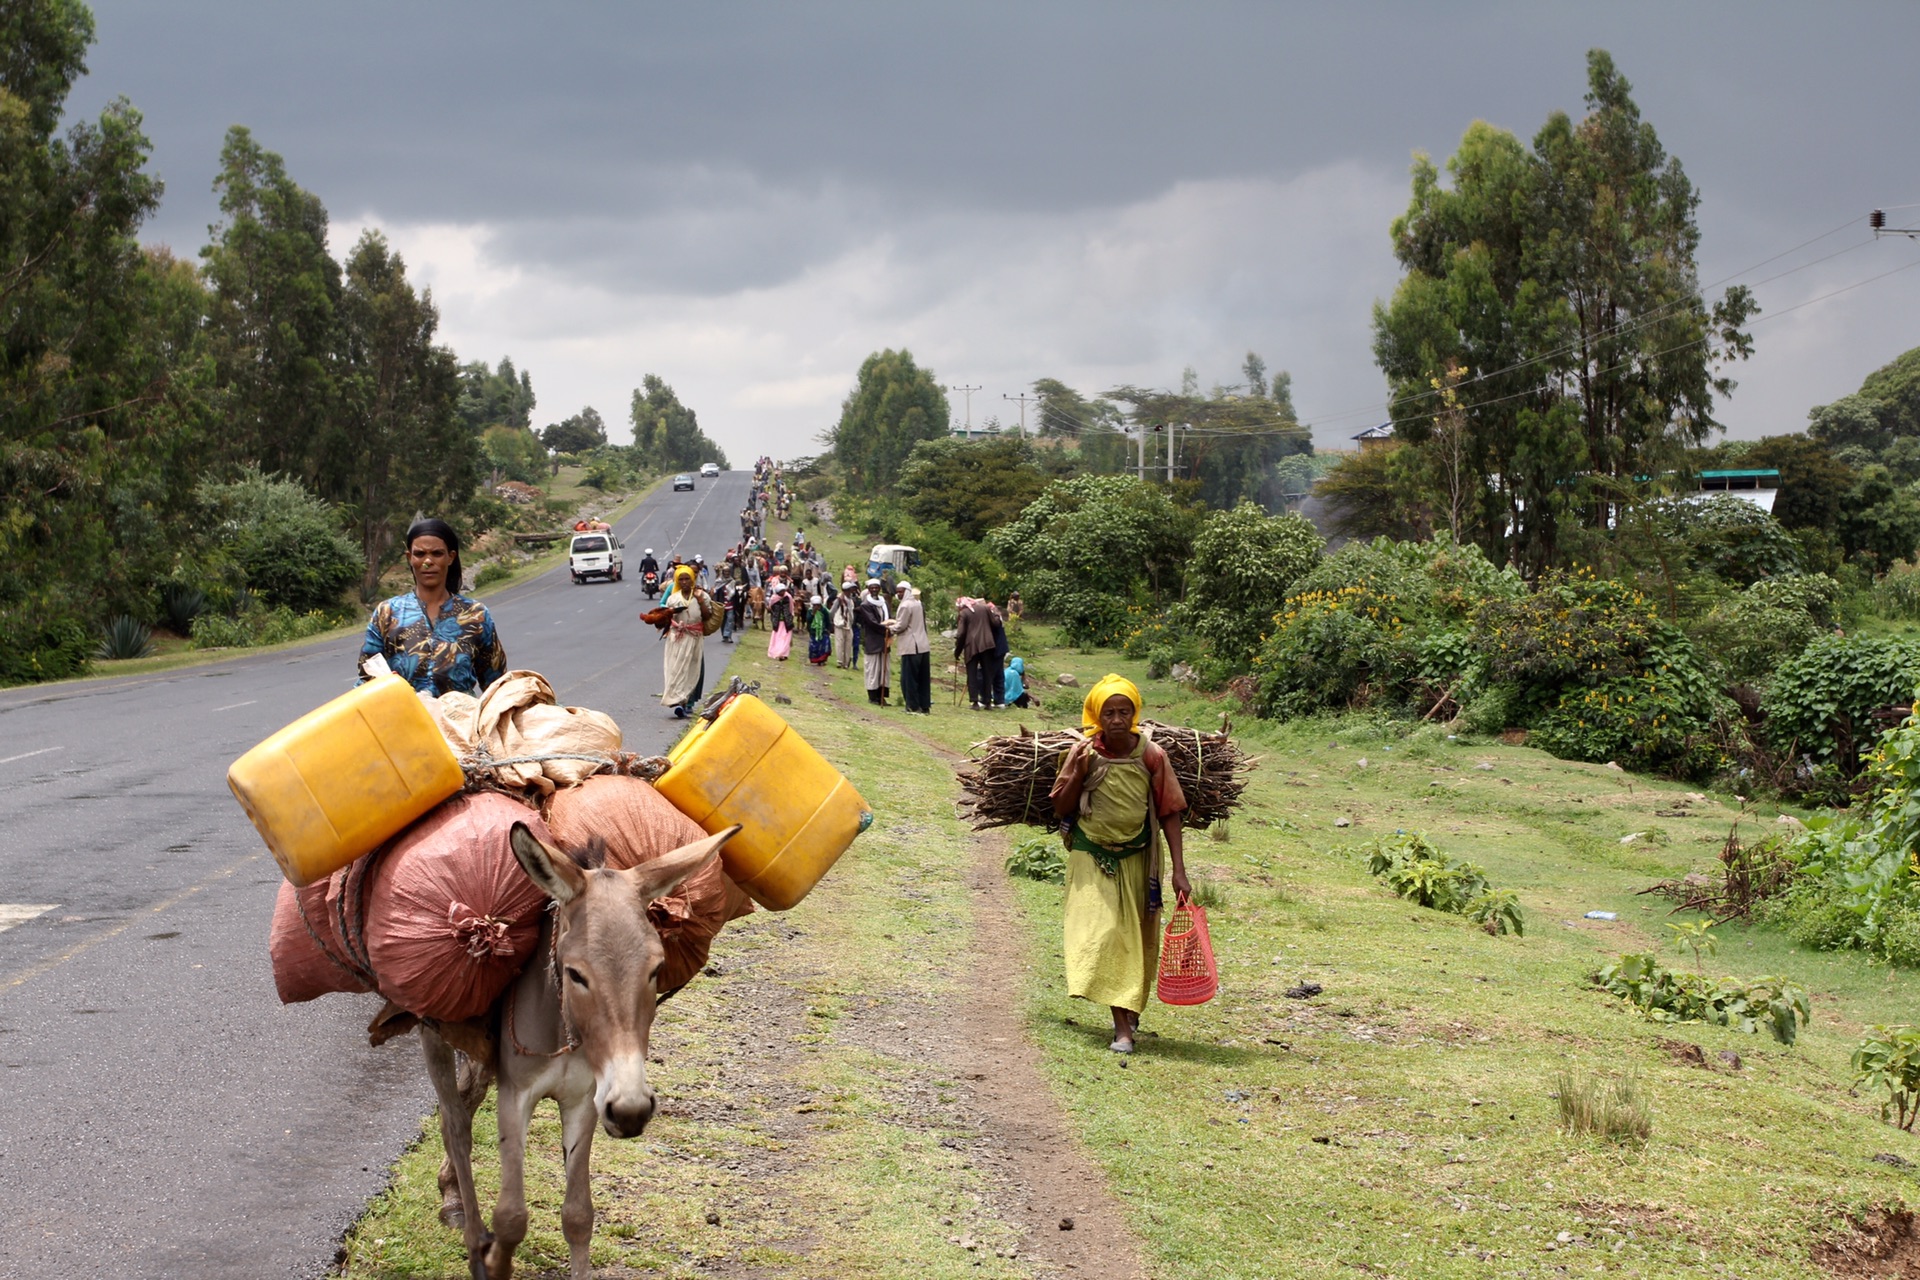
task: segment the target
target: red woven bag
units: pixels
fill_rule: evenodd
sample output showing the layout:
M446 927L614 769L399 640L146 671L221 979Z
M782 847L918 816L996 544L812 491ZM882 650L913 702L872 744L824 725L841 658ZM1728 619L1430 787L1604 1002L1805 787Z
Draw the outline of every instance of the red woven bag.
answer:
M1157 995L1161 1002L1170 1005L1197 1005L1209 1001L1218 991L1218 973L1203 908L1193 903L1178 904L1170 915L1164 932L1158 968Z

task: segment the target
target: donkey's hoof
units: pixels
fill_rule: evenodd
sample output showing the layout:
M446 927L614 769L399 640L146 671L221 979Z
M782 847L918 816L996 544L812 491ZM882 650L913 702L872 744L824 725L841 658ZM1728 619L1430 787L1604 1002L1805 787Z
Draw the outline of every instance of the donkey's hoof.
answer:
M438 1214L439 1219L445 1226L457 1230L463 1229L465 1220L464 1209L457 1201L443 1203Z
M495 1239L491 1232L484 1233L478 1244L469 1250L469 1269L471 1280L489 1280L489 1270L486 1260L487 1255Z

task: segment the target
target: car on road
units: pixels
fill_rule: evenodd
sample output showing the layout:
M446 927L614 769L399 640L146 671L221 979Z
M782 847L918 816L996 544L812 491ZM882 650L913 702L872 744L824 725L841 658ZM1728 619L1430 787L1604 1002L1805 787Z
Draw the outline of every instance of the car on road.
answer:
M713 462L707 462L702 465L700 469L700 475L704 478L716 478L721 474L721 470L718 464Z
M691 491L695 489L695 482L692 475L685 473L680 473L673 478L672 487L674 491L686 490Z
M616 582L623 578L623 558L620 543L614 535L604 532L574 534L570 542L568 562L574 584L582 584L588 577L600 577Z

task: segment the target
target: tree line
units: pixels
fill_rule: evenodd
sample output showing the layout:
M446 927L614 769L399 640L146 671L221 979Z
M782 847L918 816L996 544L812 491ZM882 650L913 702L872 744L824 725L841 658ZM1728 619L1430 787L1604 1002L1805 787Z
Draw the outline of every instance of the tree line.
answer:
M155 619L169 596L266 594L237 567L235 524L244 512L292 510L259 483L296 485L353 548L362 596L373 593L399 533L417 512L471 514L486 481L542 479L553 455L612 449L593 408L535 432L533 379L510 360L462 363L439 339L440 312L381 230L367 229L339 262L328 251L328 211L245 126L228 130L214 184L221 214L195 264L137 238L164 195L140 114L125 98L62 131L65 103L95 36L93 15L75 0L29 0L0 10L0 142L7 180L0 184L0 639L0 681L46 678L78 670L105 618ZM650 374L631 405L639 468L686 467L724 458L662 380ZM232 485L254 476L254 498L241 503Z

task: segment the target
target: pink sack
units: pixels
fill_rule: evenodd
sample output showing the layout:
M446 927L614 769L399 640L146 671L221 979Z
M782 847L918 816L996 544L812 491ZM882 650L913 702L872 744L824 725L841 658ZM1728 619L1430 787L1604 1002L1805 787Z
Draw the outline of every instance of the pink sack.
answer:
M372 989L336 956L344 956L328 907L329 890L335 876L298 890L283 879L280 884L270 929L269 950L276 992L283 1003L301 1002L335 992L365 992Z
M608 869L626 869L649 863L683 846L705 838L707 833L643 779L605 774L556 793L548 806L548 822L555 837L570 847L584 847L596 835L604 842ZM712 941L726 923L754 911L752 900L724 873L717 857L664 898L652 902L648 911L667 952L658 990L663 995L686 984L706 963Z
M775 627L768 644L768 657L780 659L787 658L790 651L792 632L783 621Z
M479 793L451 798L410 827L376 855L367 895L366 950L383 995L416 1015L454 1022L482 1015L533 956L546 897L524 874L510 849L509 832L513 822L524 822L544 843L554 843L539 813L498 793Z

